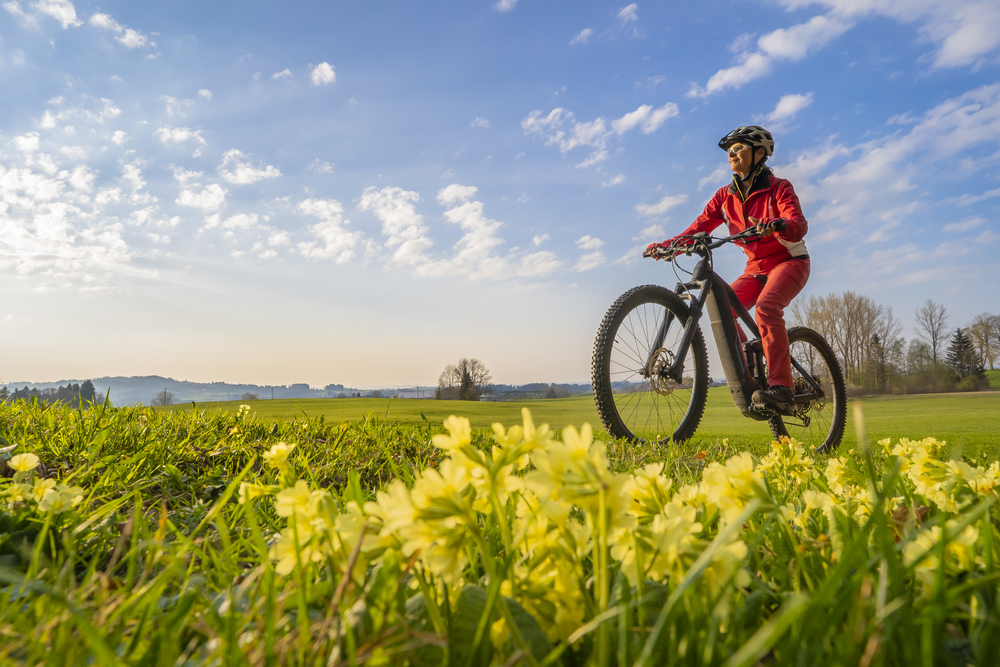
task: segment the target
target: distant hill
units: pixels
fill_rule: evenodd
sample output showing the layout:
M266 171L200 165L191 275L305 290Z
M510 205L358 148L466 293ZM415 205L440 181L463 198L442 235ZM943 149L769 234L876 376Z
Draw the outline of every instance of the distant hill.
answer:
M90 378L98 396L103 398L110 391L110 399L115 405L132 404L149 404L156 395L165 390L173 394L174 403L231 400L239 400L245 393L256 394L261 399L280 398L333 398L342 393L350 394L352 389L340 384L330 384L321 389L314 389L304 383L281 386L246 384L232 384L223 382L201 383L180 380L155 375L149 376ZM42 390L53 389L73 383L80 383L82 380L65 380L51 383L16 382L5 383L10 392L25 387Z

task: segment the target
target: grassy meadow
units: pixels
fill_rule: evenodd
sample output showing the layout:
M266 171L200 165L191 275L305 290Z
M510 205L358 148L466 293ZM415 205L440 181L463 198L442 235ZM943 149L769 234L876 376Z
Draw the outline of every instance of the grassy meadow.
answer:
M443 666L712 665L990 665L1000 653L1000 469L996 462L1000 393L879 398L861 401L869 438L858 444L852 422L840 452L814 458L790 442L772 445L767 427L740 417L723 389L714 389L697 439L682 446L653 448L619 441L591 442L588 431L565 426L598 421L590 397L511 404L396 400L270 401L161 408L47 405L22 401L0 404L0 665L439 665ZM561 429L556 433L522 423L521 408ZM509 428L500 437L487 427L497 420Z
M372 416L401 425L421 425L427 423L436 426L451 414L466 416L474 429L487 429L495 422L507 424L518 422L522 408L528 408L538 423L548 423L554 428L589 423L606 438L592 396L504 403L399 399L299 399L219 402L168 406L165 410L188 412L195 410L234 412L245 402L260 420L283 420L321 417L334 422L358 422ZM970 394L945 394L877 397L861 399L868 434L871 439L907 437L913 439L933 437L972 453L982 450L994 457L1000 456L1000 391ZM706 450L726 439L734 447L763 451L773 439L766 423L746 419L736 409L725 386L709 389L706 411L694 438L684 446L684 450ZM843 447L850 448L857 444L853 410L849 404Z

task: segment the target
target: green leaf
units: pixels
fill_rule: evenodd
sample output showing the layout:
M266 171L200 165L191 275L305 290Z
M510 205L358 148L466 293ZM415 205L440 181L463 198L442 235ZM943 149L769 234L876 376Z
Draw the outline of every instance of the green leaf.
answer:
M423 634L434 634L435 630L428 611L426 600L422 593L418 593L406 601L406 618L411 632ZM444 656L444 649L434 644L428 643L414 650L419 665L440 665Z
M452 665L489 665L492 659L493 647L487 636L481 641L475 656L472 652L478 623L484 612L487 601L487 592L480 587L467 585L462 590L454 607L451 620L451 635L449 639ZM491 621L496 620L492 614Z
M552 645L546 636L537 620L529 613L515 600L511 598L504 598L510 612L533 656L538 660L544 659L552 650Z

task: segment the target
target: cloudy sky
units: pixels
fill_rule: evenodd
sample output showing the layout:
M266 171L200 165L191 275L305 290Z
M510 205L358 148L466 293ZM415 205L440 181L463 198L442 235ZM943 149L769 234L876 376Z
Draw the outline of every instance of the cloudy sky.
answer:
M595 329L616 295L637 284L676 282L667 265L641 260L641 247L681 231L729 176L717 139L741 123L762 123L776 135L775 171L795 184L808 220L813 273L806 293L858 291L894 308L911 338L914 308L928 297L946 304L953 327L984 311L1000 314L1000 5L994 0L706 0L696 3L623 3L526 0L436 2L159 3L13 0L0 3L0 277L0 378L3 382L155 374L190 380L385 386L435 383L443 366L465 356L481 358L499 382L587 382ZM720 274L736 277L743 255L733 248L717 258Z

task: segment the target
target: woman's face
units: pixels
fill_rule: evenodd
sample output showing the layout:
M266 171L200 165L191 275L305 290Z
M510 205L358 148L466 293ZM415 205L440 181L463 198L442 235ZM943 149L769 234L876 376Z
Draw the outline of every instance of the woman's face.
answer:
M728 158L731 170L735 173L738 173L742 177L746 175L753 161L752 156L753 149L749 145L742 143L735 143L729 147Z

